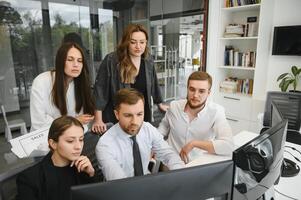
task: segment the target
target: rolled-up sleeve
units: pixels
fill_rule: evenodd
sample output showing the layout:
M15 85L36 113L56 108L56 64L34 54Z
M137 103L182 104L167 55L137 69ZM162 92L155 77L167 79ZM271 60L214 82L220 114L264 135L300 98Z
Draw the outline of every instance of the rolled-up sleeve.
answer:
M214 131L216 134L216 139L212 141L216 154L223 155L231 155L233 150L234 150L234 145L232 131L230 126L226 118L224 109L223 108L219 108L216 116L216 120L213 127Z

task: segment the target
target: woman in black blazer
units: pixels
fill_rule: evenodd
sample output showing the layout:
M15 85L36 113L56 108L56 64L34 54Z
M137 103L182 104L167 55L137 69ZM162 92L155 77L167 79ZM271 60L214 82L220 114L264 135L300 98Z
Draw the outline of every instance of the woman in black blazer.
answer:
M90 161L86 156L82 156L81 153L83 147L84 129L81 123L75 118L67 116L63 116L53 121L53 122L49 130L48 141L51 151L44 157L42 161L19 174L17 178L17 185L18 189L17 200L66 200L70 199L70 186L93 182L93 177L95 173L94 169Z
M110 122L115 123L117 122L113 110L113 100L116 92L121 89L130 87L136 89L144 95L145 100L144 121L151 122L152 117L151 112L151 97L156 105L157 104L162 111L166 111L169 106L162 104L163 100L161 94L155 69L154 63L148 54L147 41L148 43L148 34L146 30L142 25L136 24L129 24L124 31L122 38L118 46L116 51L107 55L102 62L99 68L94 87L94 91L97 111L95 113L94 123L91 130L94 132L102 133L106 131L106 127L105 123Z

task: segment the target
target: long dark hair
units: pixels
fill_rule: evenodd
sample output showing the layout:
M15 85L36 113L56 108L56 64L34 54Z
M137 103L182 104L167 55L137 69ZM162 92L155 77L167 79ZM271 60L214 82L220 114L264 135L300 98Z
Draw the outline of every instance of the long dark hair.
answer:
M137 32L142 32L146 35L146 40L148 40L148 34L146 30L142 25L138 24L129 24L126 28L123 33L122 39L117 47L117 52L120 68L120 72L121 82L126 83L133 83L137 69L135 67L130 58L128 49L130 42L132 33ZM147 45L143 54L142 53L142 58L146 58L148 55L148 48Z
M58 50L56 55L55 66L55 77L53 86L52 91L52 100L54 104L60 111L61 115L67 115L66 95L68 84L67 86L67 81L66 76L64 70L68 51L73 47L79 50L82 56L83 66L82 70L79 76L73 79L74 83L75 97L76 105L75 110L78 114L83 107L83 113L85 113L93 115L95 110L95 101L91 93L89 73L87 63L82 49L75 43L63 43Z

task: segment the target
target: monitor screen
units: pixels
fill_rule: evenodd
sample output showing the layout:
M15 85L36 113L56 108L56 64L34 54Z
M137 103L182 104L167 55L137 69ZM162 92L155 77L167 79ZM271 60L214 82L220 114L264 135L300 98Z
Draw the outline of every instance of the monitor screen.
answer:
M279 123L274 125L243 146L237 149L233 153L233 159L235 167L234 177L233 198L235 200L253 199L257 199L264 195L265 191L269 189L272 185L277 184L281 174L281 168L283 160L283 155L287 129L287 120L283 120Z
M297 26L283 26L275 27L274 30L273 46L272 51L272 55L301 55L301 36L300 38L301 32L301 26L299 25Z
M176 170L149 175L116 180L93 184L71 187L72 200L81 200L85 199L94 200L109 200L132 199L155 200L181 200L185 199L194 200L208 199L214 197L222 197L225 199L230 200L231 196L233 179L233 161L231 160L226 161Z

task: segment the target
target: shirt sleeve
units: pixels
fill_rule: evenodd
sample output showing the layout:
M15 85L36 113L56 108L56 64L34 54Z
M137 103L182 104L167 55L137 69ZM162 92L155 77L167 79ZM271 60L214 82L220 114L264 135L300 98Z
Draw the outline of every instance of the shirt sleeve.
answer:
M159 125L158 130L164 137L167 137L169 135L170 129L169 119L170 111L171 113L170 109L168 109L165 115L161 121Z
M49 94L49 90L45 88L45 84L51 84L51 82L49 83L47 82L52 80L43 79L43 77L37 77L33 82L31 91L30 102L30 110L31 122L32 126L31 127L31 131L33 131L43 127L46 126L50 125L54 119L46 112L50 109L50 105L48 105L44 102L48 102Z
M109 99L110 79L109 75L110 77L109 71L108 69L111 63L110 62L109 56L108 54L102 62L100 66L97 74L96 79L94 86L94 93L96 102L96 106L97 110L99 110L103 111L105 108L108 102Z
M127 177L125 173L119 164L116 158L115 158L113 150L111 146L106 141L106 143L99 140L95 150L97 159L106 180L113 180L117 179L126 178Z
M217 113L215 122L213 126L213 129L216 134L216 139L212 141L216 154L223 155L231 155L233 150L234 150L234 145L232 131L230 126L226 118L224 110L222 107L220 107Z
M162 97L160 88L158 83L157 74L155 68L154 63L151 59L150 62L152 66L152 75L153 81L152 88L151 92L152 90L152 97L155 104L159 104L163 102L163 98Z
M177 169L182 168L186 165L184 163L179 156L168 144L163 138L163 136L159 133L157 129L153 127L150 127L150 131L152 132L152 149L155 154L156 158L163 162L163 164L167 165L169 169Z

